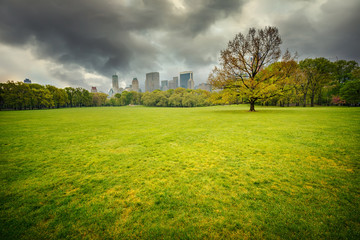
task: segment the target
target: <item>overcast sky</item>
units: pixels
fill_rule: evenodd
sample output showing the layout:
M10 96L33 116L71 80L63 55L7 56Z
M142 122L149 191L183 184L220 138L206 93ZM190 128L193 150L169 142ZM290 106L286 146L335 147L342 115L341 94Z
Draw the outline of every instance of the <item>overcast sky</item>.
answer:
M218 63L219 53L238 32L246 33L250 27L261 28L268 26L277 26L283 40L282 49L288 49L299 54L299 59L319 57L326 57L333 61L337 59L355 60L360 62L360 0L138 0L0 0L0 81L4 83L8 80L21 81L29 77L34 83L49 84L62 88L68 86L85 88L89 90L91 86L95 86L100 90L106 92L111 88L111 75L117 72L123 87L130 85L133 77L137 77L143 87L146 72L160 72L160 80L169 80L183 71L193 71L195 84L205 82L212 68Z

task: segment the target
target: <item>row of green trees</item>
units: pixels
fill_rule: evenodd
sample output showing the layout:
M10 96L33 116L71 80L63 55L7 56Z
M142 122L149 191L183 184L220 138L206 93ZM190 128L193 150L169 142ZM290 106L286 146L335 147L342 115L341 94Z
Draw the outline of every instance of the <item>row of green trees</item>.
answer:
M292 73L287 77L286 82L279 93L272 97L257 100L257 104L263 105L280 106L303 106L326 105L324 106L336 105L359 106L360 102L360 69L357 62L353 61L340 60L332 62L324 58L317 58L313 59L306 59L299 62L294 62L295 67ZM236 104L249 102L248 97L235 89L229 88L225 88L222 90L211 94L211 102L214 104ZM270 71L271 65L264 71Z
M359 106L360 102L360 69L356 61L339 60L332 62L324 58L316 58L314 59L306 59L294 64L295 68L292 74L288 77L287 81L288 86L283 92L273 98L262 101L259 102L266 105L278 105L282 106L286 105L307 106L307 105L314 106L315 104L320 105L344 105Z
M195 90L186 89L182 88L174 89L170 89L166 91L162 91L158 90L151 92L145 92L142 97L142 104L146 106L169 107L193 107L208 106L212 104L210 100L210 92L201 89Z
M135 105L139 105L159 107L194 107L207 106L212 105L210 95L211 97L211 93L207 91L198 89L199 90L193 90L181 88L174 89L170 89L166 91L156 90L152 92L148 92L142 93L131 91L130 92L126 91L119 93L115 94L112 98L106 100L105 106L116 106Z
M211 93L204 90L191 90L182 88L172 89L165 91L158 90L151 92L142 93L131 91L126 91L115 94L113 98L108 98L108 95L104 93L91 93L85 89L81 88L77 88L67 87L63 89L48 85L44 86L37 84L27 84L20 82L15 82L9 81L6 83L0 83L0 109L12 109L16 110L31 109L74 107L107 106L143 105L147 106L168 107L189 107L208 106L212 104L211 99Z
M106 104L107 94L101 93L91 93L85 89L68 87L63 89L48 85L44 86L37 84L27 84L20 82L9 81L6 83L0 83L0 109L12 109L16 110L31 109L54 108L71 107L96 106L101 106Z
M294 61L286 64L292 64L292 71L282 82L275 86L269 84L268 88L273 87L275 94L271 97L266 97L263 99L259 99L255 102L260 105L287 106L299 106L330 105L338 105L359 106L360 102L360 69L356 61L339 60L332 62L324 58L317 58L313 59L306 59L299 62ZM214 104L236 104L249 102L249 97L241 91L237 89L224 87L221 91L215 92L211 94L211 102ZM268 74L274 74L272 70L273 64L262 70ZM267 74L262 75L259 73L260 78Z
M114 97L111 98L106 100L105 106L119 106L134 105L138 105L142 104L141 100L142 96L142 93L137 92L133 91L123 91L125 92L115 94Z
M293 77L295 80L296 86L298 90L298 95L302 96L303 100L302 102L304 106L309 98L310 106L314 106L315 102L319 105L341 104L356 105L360 104L360 69L356 61L339 60L332 62L324 58L317 58L313 59L307 59L300 61L298 65L299 71Z
M203 90L192 90L181 88L164 91L157 90L153 92L140 93L132 91L126 91L116 94L111 99L107 98L108 95L103 93L91 93L85 89L81 88L74 88L68 87L63 89L48 85L44 86L37 84L25 84L21 82L14 82L10 81L6 83L0 83L0 109L12 109L16 110L29 109L56 108L73 107L108 106L141 105L163 107L188 107L207 106L211 104L210 92Z

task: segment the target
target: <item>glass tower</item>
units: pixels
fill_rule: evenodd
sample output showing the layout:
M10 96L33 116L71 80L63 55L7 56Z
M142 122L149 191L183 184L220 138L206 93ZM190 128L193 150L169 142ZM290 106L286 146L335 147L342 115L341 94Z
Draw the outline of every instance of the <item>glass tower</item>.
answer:
M193 79L193 72L191 71L188 71L184 72L180 72L180 87L183 88L188 88L188 83L190 79Z
M113 87L114 91L118 91L119 87L118 81L118 77L115 73L112 77L112 89Z

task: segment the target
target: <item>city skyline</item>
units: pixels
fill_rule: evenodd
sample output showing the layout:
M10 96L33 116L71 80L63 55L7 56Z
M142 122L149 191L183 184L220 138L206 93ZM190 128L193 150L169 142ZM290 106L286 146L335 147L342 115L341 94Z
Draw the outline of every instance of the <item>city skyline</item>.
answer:
M283 51L288 49L299 54L299 60L306 58L324 57L333 60L340 59L360 61L359 51L360 31L356 24L360 21L360 2L356 0L339 1L331 0L295 1L275 0L270 2L265 0L242 0L216 1L200 0L195 2L190 0L122 1L109 0L104 2L79 0L70 4L61 0L46 1L34 0L30 2L5 0L0 3L0 81L5 82L9 80L22 81L26 78L43 85L50 84L58 87L77 86L88 89L95 85L99 91L106 92L111 86L110 76L115 72L119 73L119 87L129 86L133 77L137 75L141 86L144 74L156 70L162 76L160 80L172 80L174 72L178 73L185 69L192 69L196 74L195 85L205 82L213 67L218 64L220 51L226 48L227 42L240 32L246 33L250 27L261 28L265 26L274 26L278 27L283 43L281 47Z
M158 89L164 91L171 89L175 89L179 87L190 89L197 89L198 87L205 90L211 91L211 85L206 82L202 82L195 85L193 78L193 71L184 71L180 72L178 76L174 76L173 79L169 80L161 79L159 72L154 72L146 73L145 79L143 82L143 88L141 88L137 77L134 77L130 85L127 85L123 87L119 87L118 78L117 74L112 75L112 86L109 90L108 93L110 97L117 92L126 91L126 90L135 91L142 91L140 92L153 91ZM183 85L179 84L179 77L184 81ZM157 83L152 82L157 80ZM147 82L148 79L148 84Z

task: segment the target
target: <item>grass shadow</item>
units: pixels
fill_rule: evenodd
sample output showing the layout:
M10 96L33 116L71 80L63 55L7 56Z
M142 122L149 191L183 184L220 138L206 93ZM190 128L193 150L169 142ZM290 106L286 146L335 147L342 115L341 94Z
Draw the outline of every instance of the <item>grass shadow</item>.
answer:
M208 113L224 114L231 114L246 115L244 114L251 115L255 115L264 114L275 113L280 114L284 113L288 113L291 111L285 111L281 109L264 109L256 110L255 112L251 112L248 110L242 110L244 109L238 110L232 110L224 109L222 110L215 110L205 111Z

